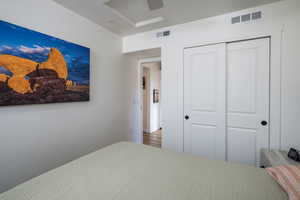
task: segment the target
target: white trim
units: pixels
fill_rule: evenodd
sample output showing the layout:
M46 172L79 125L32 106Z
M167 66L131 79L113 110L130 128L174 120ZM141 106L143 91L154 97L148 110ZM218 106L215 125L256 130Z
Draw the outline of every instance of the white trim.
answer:
M142 64L147 63L157 62L161 62L161 57L152 57L154 58L140 59L138 62L137 70L138 72L138 99L139 103L138 118L138 143L144 144L143 143L143 107L143 101L141 101L142 97L141 84L143 83L141 82L142 76Z

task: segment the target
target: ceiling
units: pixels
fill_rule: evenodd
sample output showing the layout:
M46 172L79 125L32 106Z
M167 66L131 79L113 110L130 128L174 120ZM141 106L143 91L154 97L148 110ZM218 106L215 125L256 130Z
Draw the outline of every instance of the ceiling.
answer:
M88 19L106 28L119 35L124 36L147 31L163 27L180 24L205 18L219 15L261 5L275 2L280 0L163 0L164 4L163 8L151 11L148 6L147 0L54 0L54 1ZM137 25L152 19L160 21L158 17L163 18L163 21L140 27L137 27Z

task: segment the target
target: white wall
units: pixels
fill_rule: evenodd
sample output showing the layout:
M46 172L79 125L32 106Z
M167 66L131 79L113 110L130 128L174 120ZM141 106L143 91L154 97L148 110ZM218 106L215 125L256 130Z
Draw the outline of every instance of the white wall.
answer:
M160 102L156 103L153 103L153 91L154 89L158 89L161 94L161 77L160 62L153 62L151 63L147 63L143 64L143 67L145 67L149 69L150 71L149 98L148 100L149 104L149 115L150 115L148 131L150 133L154 132L160 129Z
M300 148L300 127L297 122L300 114L300 95L299 91L300 85L300 81L299 77L300 71L299 63L300 47L299 33L300 31L300 0L285 0L285 1L215 17L144 33L134 35L123 38L123 52L126 53L134 52L151 48L162 48L162 87L163 93L162 104L164 124L162 143L163 147L179 151L183 150L183 57L183 48L188 47L219 42L222 42L266 36L271 36L272 47L271 70L271 129L270 133L271 147L286 149L292 146ZM241 24L231 25L230 22L231 17L259 10L263 11L263 20ZM156 39L156 32L162 30L171 30L171 37ZM135 70L127 74L132 82L135 77ZM135 126L133 121L131 127Z
M124 100L126 104L127 122L128 126L126 127L129 131L128 136L127 136L130 141L134 142L139 143L142 141L141 135L140 131L138 131L143 129L143 124L140 124L139 120L140 116L139 114L141 110L142 106L141 107L139 92L140 94L140 82L138 79L140 71L138 70L139 68L139 57L135 55L125 55L124 63L124 67L126 70L124 76L126 79L124 86L125 85L126 96L124 96Z
M143 89L143 125L143 132L150 133L150 69L146 67L142 67L143 69L143 77L145 77L145 89Z
M128 127L125 117L124 86L124 70L121 52L121 38L64 8L50 0L1 0L0 5L0 19L72 42L86 46L91 48L91 101L89 102L23 106L1 107L0 112L1 125L0 138L0 192L41 173L109 144L126 139Z
M296 12L285 12L287 19L285 23L285 31L283 35L282 76L282 126L281 145L283 149L287 149L291 146L293 146L300 150L300 127L299 123L300 109L300 1L295 4L291 5Z

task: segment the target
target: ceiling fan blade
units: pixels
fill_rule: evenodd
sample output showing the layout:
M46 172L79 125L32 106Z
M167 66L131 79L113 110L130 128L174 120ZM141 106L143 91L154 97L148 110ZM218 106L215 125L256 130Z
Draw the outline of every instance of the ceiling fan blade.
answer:
M154 10L162 8L164 5L163 0L147 0L150 10Z

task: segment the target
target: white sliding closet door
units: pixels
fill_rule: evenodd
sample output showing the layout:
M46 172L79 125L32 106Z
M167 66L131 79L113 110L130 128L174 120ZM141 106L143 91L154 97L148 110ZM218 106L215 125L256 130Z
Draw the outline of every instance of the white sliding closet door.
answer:
M217 45L213 45L187 49L184 52L184 109L185 113L184 130L184 151L203 156L212 159L218 159L225 160L225 111L225 90L225 58L226 60L225 52L226 48L225 44L219 44Z
M235 161L252 165L259 165L260 153L260 148L268 148L269 144L269 127L268 129L269 113L269 40L267 37L266 39L248 40L250 41L236 42L227 44L227 157L228 161Z
M269 57L269 38L205 46L185 49L184 54L184 111L185 115L184 124L184 151L212 159L218 159L238 162L258 166L260 159L260 149L269 147Z

